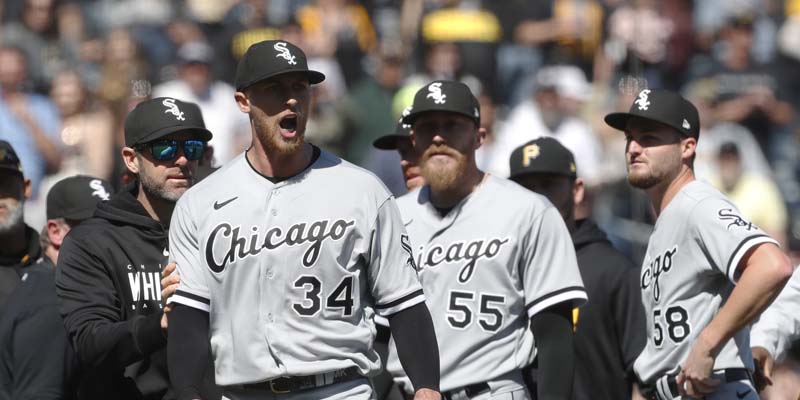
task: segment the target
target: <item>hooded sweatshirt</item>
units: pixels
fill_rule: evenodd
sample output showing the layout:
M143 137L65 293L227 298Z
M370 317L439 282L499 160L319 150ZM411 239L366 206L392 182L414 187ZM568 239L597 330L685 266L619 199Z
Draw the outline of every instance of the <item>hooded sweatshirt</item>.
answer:
M41 248L39 242L39 235L35 230L26 225L25 228L25 233L27 245L25 250L20 254L9 256L0 256L0 316L2 316L5 305L9 300L11 294L20 282L25 269L34 264L41 255Z
M580 310L574 340L576 356L573 400L606 399L612 400L629 399L631 394L631 384L634 380L632 368L635 359L645 345L645 319L638 282L639 271L630 260L612 246L604 232L591 220L578 220L572 237L576 250L577 260L589 300Z
M167 263L167 229L153 219L136 199L137 187L135 182L106 202L99 204L93 216L71 230L65 238L60 251L56 273L56 289L61 302L61 311L68 336L79 358L82 373L78 385L79 399L154 399L171 398L166 362L166 337L159 326L163 312L161 298L160 272Z

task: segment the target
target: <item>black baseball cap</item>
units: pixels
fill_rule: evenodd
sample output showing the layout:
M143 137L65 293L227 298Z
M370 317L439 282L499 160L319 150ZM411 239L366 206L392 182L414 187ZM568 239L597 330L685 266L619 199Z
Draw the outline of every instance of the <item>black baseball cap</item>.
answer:
M512 152L509 160L510 170L510 180L526 174L537 173L546 173L566 176L573 179L577 178L577 171L573 153L560 143L557 139L550 137L541 137L528 142L518 147Z
M124 126L126 146L130 147L149 142L179 131L191 131L197 134L199 138L206 141L210 140L213 135L205 126L200 108L196 104L167 97L160 97L141 102L130 112L126 118Z
M404 140L410 140L410 130L411 126L403 123L403 118L409 114L413 108L409 106L405 108L401 116L396 125L393 133L382 136L373 141L373 146L378 149L387 150L397 150L399 141Z
M606 115L604 119L608 125L624 132L628 121L632 117L639 117L664 124L675 129L685 136L699 138L699 131L700 125L698 111L693 104L676 92L659 89L645 89L640 91L637 98L632 104L628 113L617 112Z
M48 219L62 218L81 221L87 219L92 216L96 206L99 202L109 200L113 190L108 182L99 178L83 175L77 175L60 180L48 192L46 203L46 214Z
M4 140L0 140L0 169L16 172L21 176L23 176L23 173L21 163L15 151L9 142Z
M311 84L321 83L326 77L320 72L308 69L306 55L300 48L289 42L280 40L266 40L251 45L242 57L238 64L235 77L235 86L237 91L241 91L258 82L277 75L294 72L306 73Z
M477 100L470 90L468 86L461 82L445 80L438 80L430 83L421 88L415 95L411 112L402 118L404 123L410 125L422 114L427 112L440 111L451 112L461 114L474 120L478 127L480 124L480 107Z

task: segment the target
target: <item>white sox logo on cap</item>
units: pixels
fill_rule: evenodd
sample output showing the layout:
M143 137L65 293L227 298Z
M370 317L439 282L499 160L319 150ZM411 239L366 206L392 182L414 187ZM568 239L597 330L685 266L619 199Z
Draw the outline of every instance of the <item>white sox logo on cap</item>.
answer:
M278 58L283 58L287 60L288 64L292 65L296 65L295 56L292 55L287 47L287 43L283 42L278 42L272 47L280 53L275 56Z
M447 96L443 94L441 89L442 83L440 82L436 82L429 85L428 88L429 93L425 98L433 98L435 104L444 104Z
M180 111L180 110L175 102L175 99L167 98L162 101L162 104L168 108L164 112L175 115L177 120L183 121L185 120L184 113Z
M90 188L94 190L91 195L99 198L105 201L109 200L110 195L103 185L101 179L93 179L89 184Z
M639 93L638 98L635 102L638 106L639 110L643 110L644 111L648 110L650 103L648 97L650 90L648 89L644 89L646 90L643 90Z

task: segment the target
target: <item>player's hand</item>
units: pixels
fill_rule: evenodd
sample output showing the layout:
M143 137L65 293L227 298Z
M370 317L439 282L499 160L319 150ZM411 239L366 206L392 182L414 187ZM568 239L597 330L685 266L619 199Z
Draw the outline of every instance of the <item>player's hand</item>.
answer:
M768 385L772 385L773 383L771 379L772 371L774 363L774 360L768 351L762 347L753 347L751 350L753 355L754 361L756 367L754 375L754 379L757 391L760 392Z
M162 302L165 306L169 297L171 297L177 289L180 282L180 275L172 273L176 270L176 263L170 263L162 270L161 277L162 275L161 284L161 296Z
M443 398L439 392L425 388L421 389L417 390L414 396L413 400L440 400Z
M711 348L704 343L702 339L698 339L693 345L688 357L681 366L681 370L676 379L676 382L681 396L700 397L713 393L722 382L718 379L712 377L712 372L715 358L712 354Z

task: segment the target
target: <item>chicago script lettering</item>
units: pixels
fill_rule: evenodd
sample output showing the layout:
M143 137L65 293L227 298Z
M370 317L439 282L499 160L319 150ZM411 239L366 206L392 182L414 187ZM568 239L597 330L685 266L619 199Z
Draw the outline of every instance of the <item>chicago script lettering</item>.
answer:
M666 273L670 271L673 265L674 256L678 249L677 245L671 249L666 251L662 254L660 254L643 269L641 277L641 289L644 291L652 285L653 287L653 298L655 302L659 302L661 293L660 284L659 280L662 273Z
M477 263L481 258L491 259L497 256L501 249L509 240L508 238L502 239L494 238L489 240L480 239L471 242L459 241L452 243L447 247L440 245L432 245L425 253L423 247L420 247L418 265L428 267L435 267L442 263L457 263L466 260L467 262L461 268L458 278L458 282L463 284L468 282L474 274L474 270Z
M207 240L205 255L207 264L212 271L218 273L223 271L227 265L237 260L257 255L263 250L274 250L284 245L292 246L310 243L302 259L304 267L310 267L314 265L319 256L322 244L326 239L339 240L343 238L348 229L355 224L354 220L346 221L341 219L331 222L327 220L316 221L310 224L303 222L292 225L285 231L280 227L275 227L268 230L262 235L257 226L252 226L250 234L242 234L240 225L235 227L227 223L221 223L212 230ZM225 249L221 254L214 250L218 248Z

